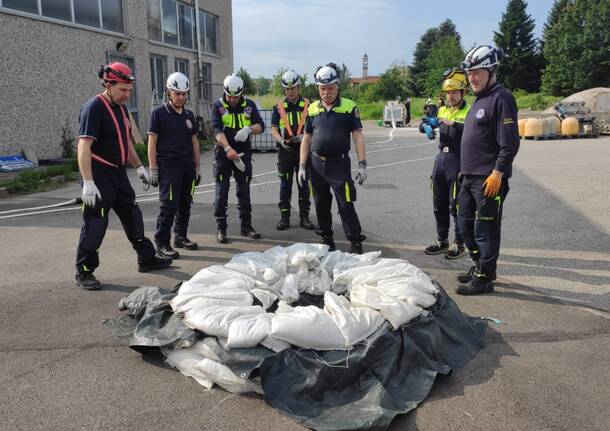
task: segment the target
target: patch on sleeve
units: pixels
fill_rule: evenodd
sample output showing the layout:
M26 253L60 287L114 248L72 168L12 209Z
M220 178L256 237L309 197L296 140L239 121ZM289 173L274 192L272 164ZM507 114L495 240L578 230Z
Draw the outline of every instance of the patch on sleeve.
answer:
M360 119L360 116L359 111L357 107L355 107L353 111L353 113L356 118Z
M507 117L509 118L504 118L503 120L503 124L506 125L514 124L514 122L513 118Z

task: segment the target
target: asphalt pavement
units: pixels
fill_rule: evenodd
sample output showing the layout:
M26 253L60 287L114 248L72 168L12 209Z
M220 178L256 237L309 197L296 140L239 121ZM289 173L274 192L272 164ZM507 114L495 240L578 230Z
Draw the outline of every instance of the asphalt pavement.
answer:
M449 262L441 256L426 256L422 249L435 239L429 178L438 147L415 130L381 128L367 122L365 129L369 180L357 188L357 208L367 239L365 251L382 250L384 256L405 258L437 278L466 314L491 318L486 345L465 368L437 380L428 398L414 411L393 421L391 430L608 430L610 389L610 227L608 189L610 182L610 138L591 139L522 141L504 211L502 247L495 293L472 298L454 295L455 275L469 266L465 258ZM66 203L81 194L77 184L49 192L0 200L1 269L0 348L0 429L15 430L117 429L236 430L295 430L304 429L265 404L261 397L233 395L217 388L209 392L164 364L158 355L139 355L113 334L102 322L120 316L116 303L139 285L153 285L169 288L208 265L227 262L233 254L301 241L316 242L315 235L298 227L298 210L293 211L293 227L281 233L274 229L279 217L277 198L279 187L275 153L255 153L252 188L253 222L263 239L254 241L241 238L233 185L229 211L229 244L216 244L212 204L214 195L210 153L204 155L203 183L196 192L189 236L200 244L199 251L185 251L170 269L146 274L137 273L136 257L114 213L100 253L101 265L95 273L105 286L99 292L86 292L74 286L74 257L81 221L80 208ZM157 194L138 192L148 237L153 236L158 210ZM334 210L336 239L339 249L349 250ZM138 182L130 173L137 191Z

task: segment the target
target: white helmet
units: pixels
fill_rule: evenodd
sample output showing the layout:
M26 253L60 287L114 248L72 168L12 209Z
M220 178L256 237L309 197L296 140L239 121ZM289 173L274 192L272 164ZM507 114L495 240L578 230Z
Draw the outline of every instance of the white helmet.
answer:
M316 71L315 76L315 81L316 85L328 85L339 81L339 77L337 71L333 68L329 66L323 66Z
M281 78L281 83L282 87L287 88L291 88L295 86L299 85L299 75L293 70L289 70L285 72L284 72Z
M461 68L467 71L472 70L485 68L486 69L495 69L499 64L503 56L503 52L500 48L496 48L488 45L483 45L474 48L468 52L464 60L461 64Z
M244 84L243 80L236 74L231 74L224 79L223 86L225 94L229 96L239 96L243 93Z
M183 74L179 72L175 72L170 75L167 80L166 87L169 91L170 90L181 92L185 92L189 91L189 81L187 77Z

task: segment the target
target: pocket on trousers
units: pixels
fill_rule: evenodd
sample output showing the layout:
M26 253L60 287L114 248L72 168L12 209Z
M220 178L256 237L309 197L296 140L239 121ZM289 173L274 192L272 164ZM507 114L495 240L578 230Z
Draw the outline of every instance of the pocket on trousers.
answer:
M481 201L477 202L476 220L481 221L496 221L498 218L502 197L499 195L492 198L486 198Z

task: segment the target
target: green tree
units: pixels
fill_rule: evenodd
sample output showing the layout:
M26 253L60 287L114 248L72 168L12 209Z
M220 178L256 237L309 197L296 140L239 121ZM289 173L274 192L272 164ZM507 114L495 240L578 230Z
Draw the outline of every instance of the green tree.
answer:
M252 95L256 94L256 90L253 79L251 77L245 68L241 67L240 67L236 73L237 77L238 76L243 80L244 84L244 91L243 89L244 94L248 95Z
M440 40L446 37L453 37L457 42L458 46L461 46L461 38L456 29L455 25L451 20L447 19L437 27L428 29L422 36L417 44L414 52L412 65L409 68L409 79L408 84L411 95L420 97L425 95L425 89L428 73L426 61L435 45ZM457 66L458 63L451 66Z
M534 36L535 20L526 12L527 4L524 0L509 0L505 11L499 24L499 31L494 32L494 41L496 45L504 50L505 56L498 69L498 79L507 87L513 90L520 89L530 92L538 92L540 88L542 61L537 40Z
M359 90L364 91L367 98L374 100L392 100L398 97L405 99L408 91L408 68L403 64L394 63L380 76L380 80L367 88Z
M548 15L547 20L544 25L543 30L543 38L542 36L543 41L547 39L549 30L558 22L565 8L570 0L555 0L555 1Z
M425 63L427 74L424 78L423 83L424 96L433 97L440 92L443 79L443 73L447 70L459 64L464 59L465 55L457 39L453 36L445 36L435 43L429 55L426 59Z
M542 91L559 96L564 96L586 89L599 86L610 87L610 33L607 26L610 21L610 0L571 0L565 7L556 23L548 29L547 37L544 48L544 54L546 65L543 76Z
M280 67L272 77L271 84L271 88L270 90L271 94L279 96L283 95L283 88L281 84L281 79L282 75L289 69L286 67Z
M256 94L260 96L268 94L270 90L271 84L271 80L262 76L260 76L254 80L254 85L256 89Z

